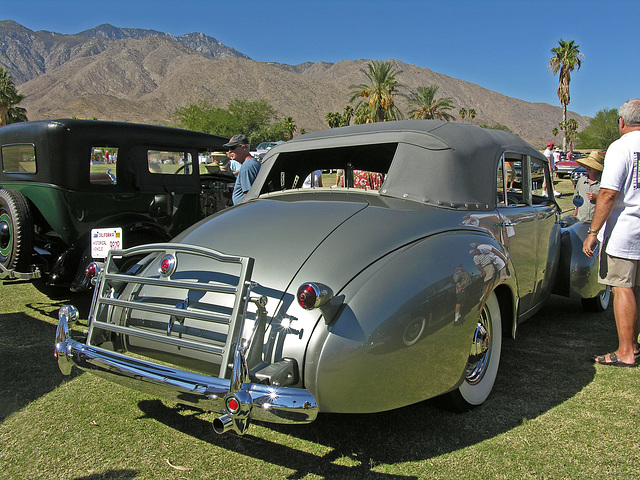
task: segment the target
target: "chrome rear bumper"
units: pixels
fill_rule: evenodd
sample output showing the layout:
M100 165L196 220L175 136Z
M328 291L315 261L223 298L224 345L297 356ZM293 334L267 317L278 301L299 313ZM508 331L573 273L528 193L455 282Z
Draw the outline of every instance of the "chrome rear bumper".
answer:
M55 353L61 372L68 375L74 365L81 369L134 389L170 400L221 414L214 422L215 432L222 433L232 429L241 434L245 432L251 420L273 423L295 424L312 422L317 417L318 405L312 394L306 390L243 382L246 377L246 364L241 350L235 353L232 379L226 379L199 374L130 357L97 347L87 345L72 339L70 335L69 322L78 317L75 307L64 305L60 310L56 338Z

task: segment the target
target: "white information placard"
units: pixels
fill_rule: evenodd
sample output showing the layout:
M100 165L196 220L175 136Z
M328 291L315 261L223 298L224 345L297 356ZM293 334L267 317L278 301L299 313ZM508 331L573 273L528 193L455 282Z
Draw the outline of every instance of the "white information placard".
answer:
M92 229L91 234L91 256L94 258L106 258L108 251L114 249L123 249L122 239L123 241L122 232L122 228L118 227L116 228L110 228Z

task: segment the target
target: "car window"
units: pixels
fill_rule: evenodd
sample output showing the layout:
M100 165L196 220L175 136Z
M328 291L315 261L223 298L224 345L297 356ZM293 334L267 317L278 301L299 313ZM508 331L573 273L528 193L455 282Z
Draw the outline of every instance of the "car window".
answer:
M531 163L530 157L521 154L505 153L500 160L497 170L497 204L503 206L508 206L527 205L531 204L532 178L530 167Z
M154 150L148 150L147 154L148 162L148 171L154 174L161 174L165 175L170 174L191 174L193 170L192 156L191 153L182 151Z
M270 191L313 187L356 188L374 191L380 190L387 174L396 149L396 145L378 144L312 150L301 152L285 152L279 154L265 182L263 192Z
M118 148L105 146L95 146L91 148L90 171L90 181L92 184L105 185L115 185L117 182L116 171L117 171L116 167L118 156Z
M8 173L27 173L36 174L36 163L35 146L32 144L16 144L14 145L6 145L1 148L2 162L2 171Z

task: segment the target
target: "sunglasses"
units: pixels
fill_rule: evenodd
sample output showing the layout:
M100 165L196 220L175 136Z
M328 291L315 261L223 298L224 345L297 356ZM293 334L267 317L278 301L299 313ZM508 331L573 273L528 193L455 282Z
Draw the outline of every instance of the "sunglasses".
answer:
M235 149L240 147L244 145L235 145L237 146L230 147L229 146L228 151L232 151L235 150Z

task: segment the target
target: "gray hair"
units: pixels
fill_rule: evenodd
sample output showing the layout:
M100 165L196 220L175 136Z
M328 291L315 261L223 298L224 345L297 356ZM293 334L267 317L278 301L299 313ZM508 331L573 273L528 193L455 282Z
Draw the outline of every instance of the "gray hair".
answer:
M640 99L634 98L626 101L619 109L619 115L623 118L626 125L633 126L640 126Z

